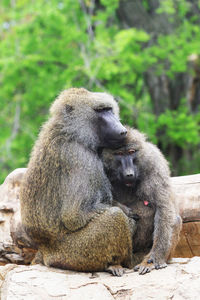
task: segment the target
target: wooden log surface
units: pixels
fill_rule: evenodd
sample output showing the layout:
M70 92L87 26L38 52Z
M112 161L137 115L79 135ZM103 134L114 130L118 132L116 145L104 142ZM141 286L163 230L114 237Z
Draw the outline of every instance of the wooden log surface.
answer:
M181 230L180 238L179 242L177 246L174 254L173 257L186 257L190 258L196 256L200 256L200 222L185 222L187 223L183 223L182 232Z
M176 177L172 177L171 180L178 204L181 216L183 221L183 225L182 230L180 236L180 240L175 250L174 257L187 257L200 256L200 174L193 175Z
M176 177L172 177L171 180L176 197L176 200L178 203L180 214L184 222L200 221L200 174L194 174L196 175L184 176Z
M14 237L16 230L21 221L20 212L19 192L21 181L26 170L25 168L21 169L17 169L8 175L4 182L0 187L0 266L8 263L29 264L36 252L30 244L26 236L22 233L22 239L21 237L22 244L17 243ZM171 178L173 188L178 205L180 210L180 214L184 223L180 238L180 241L175 252L174 257L187 257L200 256L200 174L187 176L175 177Z

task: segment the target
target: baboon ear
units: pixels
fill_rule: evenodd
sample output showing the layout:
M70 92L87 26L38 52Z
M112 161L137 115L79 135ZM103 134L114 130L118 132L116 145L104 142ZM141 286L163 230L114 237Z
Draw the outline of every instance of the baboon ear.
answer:
M71 105L67 105L66 104L65 109L67 113L71 113L73 111L73 107Z

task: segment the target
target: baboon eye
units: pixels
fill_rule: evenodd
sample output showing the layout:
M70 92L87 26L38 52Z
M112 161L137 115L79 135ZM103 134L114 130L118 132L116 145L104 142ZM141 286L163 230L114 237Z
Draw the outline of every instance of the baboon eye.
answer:
M129 153L130 155L135 153L137 151L135 149L131 149L128 151L128 155Z
M93 109L97 112L104 112L112 110L112 108L110 107L101 107Z
M66 112L69 113L73 111L73 107L70 105L66 105L65 108Z
M125 154L121 151L117 152L116 151L115 155L120 155L121 156Z

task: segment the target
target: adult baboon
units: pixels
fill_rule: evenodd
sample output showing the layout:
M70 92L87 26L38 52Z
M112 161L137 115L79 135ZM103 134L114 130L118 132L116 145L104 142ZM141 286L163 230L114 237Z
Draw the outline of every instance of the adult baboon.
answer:
M136 130L128 129L125 145L117 150L103 149L103 159L105 170L112 185L113 199L118 202L118 206L122 208L127 215L133 214L135 218L138 217L137 228L136 232L133 238L133 257L136 263L143 261L134 268L139 271L140 275L151 271L154 267L157 269L167 267L166 262L172 252L177 244L182 222L178 214L177 209L171 187L170 180L170 173L167 162L162 154L156 146L147 141L144 135Z
M103 165L99 157L102 147L117 147L125 140L126 130L118 120L118 106L112 96L104 93L92 93L82 88L78 89L72 88L61 93L50 108L50 118L43 127L33 150L22 186L20 198L22 219L23 224L28 235L37 243L39 250L39 256L42 256L45 265L81 271L99 271L106 270L110 271L115 275L120 275L124 272L121 266L130 267L132 262L132 248L131 237L135 224L117 207L111 207L112 199L110 184L104 172Z

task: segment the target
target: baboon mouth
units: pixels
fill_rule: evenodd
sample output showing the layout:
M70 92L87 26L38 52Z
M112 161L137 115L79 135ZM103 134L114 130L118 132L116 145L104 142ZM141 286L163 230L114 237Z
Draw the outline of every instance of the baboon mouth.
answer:
M133 187L134 186L134 182L125 182L125 185L128 187Z

